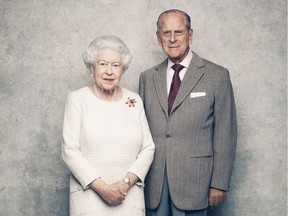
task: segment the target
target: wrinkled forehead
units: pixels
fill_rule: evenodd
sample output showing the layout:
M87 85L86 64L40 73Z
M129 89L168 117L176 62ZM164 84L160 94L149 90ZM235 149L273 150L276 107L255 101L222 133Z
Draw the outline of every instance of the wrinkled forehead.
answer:
M178 12L169 12L171 13L163 14L159 19L159 28L164 29L171 29L169 28L178 29L182 29L186 28L187 25L185 16L182 14Z

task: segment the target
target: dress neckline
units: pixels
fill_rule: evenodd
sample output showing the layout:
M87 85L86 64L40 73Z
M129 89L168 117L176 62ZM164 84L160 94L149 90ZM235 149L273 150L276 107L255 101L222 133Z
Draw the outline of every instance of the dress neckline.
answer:
M89 93L94 99L95 100L101 102L110 104L114 104L121 103L123 100L124 102L124 100L126 93L125 89L119 86L118 86L122 92L122 96L120 100L116 101L110 101L102 100L95 95L90 89L88 85L87 88L86 86L87 90Z

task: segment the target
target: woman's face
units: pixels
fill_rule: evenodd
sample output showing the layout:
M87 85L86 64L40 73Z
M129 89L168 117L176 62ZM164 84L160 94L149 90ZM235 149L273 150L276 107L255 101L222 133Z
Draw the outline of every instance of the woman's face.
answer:
M95 61L92 66L94 79L96 84L102 89L107 91L112 90L117 87L121 79L121 78L123 71L123 65L121 59L121 53L113 49L107 48L104 49L100 50Z

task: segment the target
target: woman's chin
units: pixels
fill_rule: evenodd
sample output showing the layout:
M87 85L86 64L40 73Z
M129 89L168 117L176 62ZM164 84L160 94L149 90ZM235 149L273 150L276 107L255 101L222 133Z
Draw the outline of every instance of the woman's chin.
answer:
M113 91L114 91L117 86L115 85L104 85L106 86L102 86L102 90L106 92Z

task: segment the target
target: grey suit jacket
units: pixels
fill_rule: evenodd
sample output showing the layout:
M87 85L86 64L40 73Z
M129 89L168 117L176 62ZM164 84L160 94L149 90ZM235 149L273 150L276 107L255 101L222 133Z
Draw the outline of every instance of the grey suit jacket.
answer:
M208 193L210 187L226 190L228 190L235 155L237 134L235 102L231 83L228 70L222 67L201 58L194 52L193 57L181 84L179 91L172 108L170 116L168 115L167 88L166 81L167 59L160 64L140 74L139 93L143 100L148 121L155 145L156 149L153 163L146 178L145 194L146 208L155 209L159 205L163 183L164 172L166 164L169 186L172 200L176 207L182 210L194 210L206 208L208 205Z

